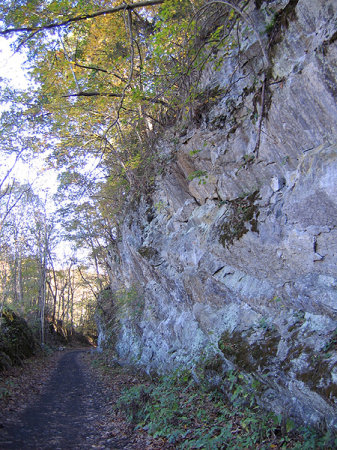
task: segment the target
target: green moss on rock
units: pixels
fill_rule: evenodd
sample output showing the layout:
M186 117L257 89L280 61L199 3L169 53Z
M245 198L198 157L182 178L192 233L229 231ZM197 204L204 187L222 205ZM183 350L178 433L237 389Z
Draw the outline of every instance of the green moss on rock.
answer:
M2 315L0 325L0 370L8 368L8 366L16 364L21 364L22 360L33 355L36 347L34 337L32 332L28 326L25 320L21 318L16 314L8 309L4 309Z
M331 369L329 360L325 360L321 354L316 354L311 352L311 354L307 351L307 355L310 359L310 364L307 369L302 371L296 375L296 378L304 383L312 390L319 394L329 402L336 405L337 397L337 385L333 381L331 375Z
M282 365L282 370L286 373L293 372L298 380L303 382L309 389L319 394L327 401L334 405L336 404L337 398L337 386L332 379L331 372L333 368L331 365L332 363L328 353L317 353L310 347L302 343L296 343L294 342L288 353L288 354ZM334 337L329 342L329 344L334 345L333 341ZM301 364L297 364L300 359Z
M220 228L220 234L219 241L224 247L228 247L229 245L233 244L234 240L238 240L249 231L246 225L250 225L250 231L258 232L258 221L257 221L259 214L258 207L255 203L258 198L259 193L258 189L252 193L248 195L234 199L225 203L229 204L229 215Z
M295 20L297 16L296 11L296 7L299 0L289 0L287 5L283 9L276 13L272 20L272 22L267 25L266 29L269 39L269 52L271 57L275 56L274 55L274 51L275 46L281 42L284 37L284 30L288 28L290 23Z
M144 258L149 260L153 258L158 255L158 251L155 249L151 247L145 246L143 246L138 249L138 253Z
M266 329L264 334L255 341L250 343L249 338L253 332L252 330L239 332L235 330L232 334L227 331L223 333L218 343L219 347L226 359L230 360L232 362L240 369L250 372L263 372L265 368L267 368L277 353L280 336L278 332L271 328Z
M223 370L223 360L219 354L214 354L216 355L211 356L205 360L203 365L205 370L213 371L218 373L221 374L222 374Z

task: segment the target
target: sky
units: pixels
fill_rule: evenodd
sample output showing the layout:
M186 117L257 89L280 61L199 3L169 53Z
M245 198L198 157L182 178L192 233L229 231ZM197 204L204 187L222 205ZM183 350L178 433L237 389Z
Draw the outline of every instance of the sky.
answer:
M10 46L10 41L0 36L0 78L4 78L8 80L9 85L16 89L28 89L29 85L29 78L24 66L26 59L24 52L16 53L13 50ZM34 188L40 190L48 190L51 194L55 193L57 186L57 175L56 171L49 170L45 172L44 166L42 158L26 163L18 163L13 172L13 176L23 182L28 181L33 184ZM0 155L0 167L4 168L12 163L13 159L4 160L4 155ZM3 107L5 105L0 105L0 112Z
M25 55L22 53L14 53L10 46L10 41L4 37L0 37L0 77L9 78L13 87L23 89L28 87L28 81L26 77L24 72L23 65L25 61Z
M14 178L23 183L27 181L31 183L34 191L40 195L43 201L47 197L48 210L53 211L57 208L50 197L56 192L57 186L57 171L49 169L46 172L43 159L41 157L25 163L21 162L17 163L12 173ZM0 78L5 78L10 86L16 89L27 89L29 86L29 80L24 65L26 59L24 53L17 53L13 52L7 39L0 37ZM7 169L13 164L15 158L8 158L0 154L0 176L5 173ZM68 256L71 252L68 242L63 242L57 250L59 257ZM0 104L0 111L6 106Z
M15 170L13 170L13 177L23 183L30 182L35 193L39 194L40 198L45 201L49 212L52 213L56 210L56 206L52 199L52 195L56 192L58 183L57 182L58 171L49 168L46 170L42 156L36 158L26 163L22 162L15 165ZM0 78L5 78L11 87L18 89L29 89L29 77L25 68L25 64L26 58L24 52L19 53L15 53L10 46L10 41L0 36ZM56 251L57 252L59 261L66 261L72 254L70 242L62 241L59 245ZM8 159L5 156L0 154L0 179L2 174L6 173L6 168L11 166L16 158ZM87 259L87 251L83 249L77 253L77 257L83 261ZM88 170L96 167L97 161L92 161L88 160ZM4 105L0 105L0 112Z

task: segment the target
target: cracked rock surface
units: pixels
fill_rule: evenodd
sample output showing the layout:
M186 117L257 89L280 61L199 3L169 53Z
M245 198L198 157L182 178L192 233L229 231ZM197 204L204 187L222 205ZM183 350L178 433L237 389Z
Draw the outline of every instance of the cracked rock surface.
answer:
M104 311L122 289L136 292L140 308L136 314L126 311L112 332L108 320L101 322L100 344L110 347L115 346L119 360L141 366L149 372L165 372L186 365L192 367L201 362L203 355L221 355L224 371L238 368L261 380L265 386L261 396L263 403L277 413L285 412L305 423L337 428L337 204L336 12L335 1L276 1L262 2L259 11L250 1L250 12L263 28L263 18L268 8L288 15L279 38L270 47L272 70L266 86L267 105L262 122L259 149L255 151L259 121L255 120L261 112L262 66L260 53L253 36L242 40L241 54L224 60L219 70L206 69L202 87L205 92L216 87L221 94L199 118L169 130L158 145L158 151L167 162L164 173L157 176L155 190L150 200L143 200L123 223L120 237L110 251L111 299L101 303Z

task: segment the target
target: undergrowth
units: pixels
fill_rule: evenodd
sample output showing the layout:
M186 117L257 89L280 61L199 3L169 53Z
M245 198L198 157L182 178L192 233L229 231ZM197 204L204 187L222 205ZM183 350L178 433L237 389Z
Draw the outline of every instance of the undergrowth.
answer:
M189 372L185 371L162 377L158 382L149 384L140 384L124 390L116 407L125 412L129 421L152 436L164 438L177 449L244 449L252 448L256 449L286 448L303 449L336 448L337 444L337 438L329 434L322 435L312 429L304 428L295 428L295 424L290 420L262 410L257 403L254 391L257 387L252 383L247 381L241 374L234 372L230 373L226 382L226 392L206 386L197 385Z

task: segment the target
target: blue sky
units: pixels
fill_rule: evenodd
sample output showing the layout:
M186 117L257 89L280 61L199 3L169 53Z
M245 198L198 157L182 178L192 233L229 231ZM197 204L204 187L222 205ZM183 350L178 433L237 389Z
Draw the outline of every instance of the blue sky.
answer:
M25 61L25 56L21 53L14 53L10 46L9 40L8 40L0 36L0 77L9 79L12 86L16 88L23 89L27 87L28 83L24 71L22 67Z
M16 54L10 46L10 41L0 36L0 78L6 79L6 83L16 89L27 89L29 85L29 80L26 72L24 68L25 58L25 54L22 52ZM39 185L39 189L49 189L54 192L56 188L56 180L57 174L48 170L47 176L43 176L43 162L42 158L40 158L25 164L23 163L18 163L13 172L13 176L23 182L28 181ZM0 163L0 168L5 169L6 165L11 164L11 159L7 160L1 154ZM5 105L0 105L0 111L4 106Z

